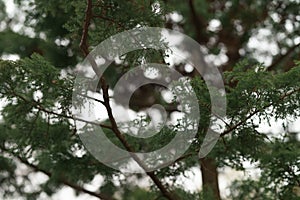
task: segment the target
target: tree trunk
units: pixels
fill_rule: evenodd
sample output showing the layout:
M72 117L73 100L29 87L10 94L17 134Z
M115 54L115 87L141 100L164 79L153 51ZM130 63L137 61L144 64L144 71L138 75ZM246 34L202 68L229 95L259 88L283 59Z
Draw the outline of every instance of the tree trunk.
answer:
M201 161L200 162L202 178L203 189L204 193L212 193L213 197L217 200L221 200L219 188L218 179L218 174L217 167L213 158L203 158L199 160Z

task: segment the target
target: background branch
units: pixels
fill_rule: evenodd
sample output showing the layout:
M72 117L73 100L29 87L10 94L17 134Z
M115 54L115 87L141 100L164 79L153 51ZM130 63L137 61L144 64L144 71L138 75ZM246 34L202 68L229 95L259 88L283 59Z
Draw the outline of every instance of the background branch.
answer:
M300 47L300 43L296 45L295 45L288 50L285 54L281 55L275 59L274 60L271 65L267 68L268 71L272 71L273 70L277 67L278 67L278 63L279 64L292 53L299 47Z

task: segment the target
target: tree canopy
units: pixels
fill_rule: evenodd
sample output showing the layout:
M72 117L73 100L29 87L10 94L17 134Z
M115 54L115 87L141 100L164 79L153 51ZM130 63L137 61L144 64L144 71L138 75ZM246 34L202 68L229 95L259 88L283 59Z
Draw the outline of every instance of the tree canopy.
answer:
M299 12L300 4L299 0L255 0L188 0L184 1L164 0L94 0L78 1L15 0L18 16L12 17L5 10L7 3L0 0L0 55L4 58L0 60L0 97L4 103L1 111L0 132L0 198L9 199L21 197L25 199L49 199L64 186L71 187L78 194L87 194L96 199L252 199L300 199L300 145L298 132L290 131L286 122L278 134L265 132L258 128L263 121L282 120L297 119L300 114L300 16ZM145 27L158 27L178 31L192 38L201 45L201 52L193 52L192 58L201 60L200 72L216 66L223 78L227 108L225 117L221 119L225 127L220 131L218 142L205 158L199 158L198 154L213 117L211 93L204 79L195 68L190 69L186 62L169 60L167 51L146 48L130 52L113 61L96 84L99 99L92 99L102 106L101 115L106 117L98 124L112 143L129 152L150 152L165 146L179 131L178 127L162 127L157 135L144 139L137 139L131 135L123 134L116 122L114 110L117 104L123 106L121 102L112 101L115 95L114 87L123 75L143 63L158 63L167 65L188 79L196 95L200 116L197 133L190 142L188 150L176 160L162 168L140 174L128 174L109 167L97 160L86 148L82 141L75 121L79 121L72 111L74 107L73 92L79 65L99 43L114 35L127 30L137 29ZM166 88L154 84L147 84L137 89L130 98L129 109L134 113L144 112L156 103L165 107L167 119L171 120L173 113L182 114L183 112L175 100L168 101L165 96ZM231 184L229 194L221 194L219 187L219 169L227 167L246 172L244 162L248 161L260 171L260 175L254 178L246 177ZM190 191L187 187L178 183L178 177L183 176L195 167L201 167L202 188L197 191ZM132 127L149 123L149 116L132 121ZM5 55L18 55L19 59L13 61L5 59ZM137 184L145 180L149 181L149 187L143 187ZM33 181L37 176L45 176L43 181ZM95 177L102 177L101 183L94 184ZM92 183L97 189L89 190L87 185ZM137 163L141 163L134 155L130 154ZM84 106L79 103L77 108Z

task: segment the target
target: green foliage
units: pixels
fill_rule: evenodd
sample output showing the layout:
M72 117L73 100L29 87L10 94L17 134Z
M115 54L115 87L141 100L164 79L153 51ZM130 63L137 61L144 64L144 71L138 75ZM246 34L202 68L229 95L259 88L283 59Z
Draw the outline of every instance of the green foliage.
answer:
M62 45L58 46L54 43L50 43L39 38L32 38L25 35L21 35L10 30L1 32L0 45L1 43L0 50L0 54L16 54L23 58L31 56L34 52L42 55L48 60L52 62L56 67L63 68L67 66L72 66L76 63L76 59L73 55L69 55L68 51L68 47Z
M299 60L299 45L295 41L299 40L299 3L295 1L252 1L248 0L214 1L197 0L193 1L112 0L104 1L92 0L92 14L87 37L89 50L110 36L125 30L142 26L165 27L181 31L190 36L200 43L209 56L224 56L229 59L223 63L227 103L226 130L213 150L208 156L215 159L218 167L228 166L237 170L245 171L243 162L248 161L258 167L262 173L255 179L245 179L232 183L230 199L300 199L294 191L294 187L299 187L300 164L299 133L291 133L287 129L279 135L275 135L259 132L257 127L264 120L295 118L300 116L300 61L293 63L293 59ZM143 188L133 183L130 178L137 181L144 180L146 175L125 175L103 165L87 152L79 138L71 111L73 86L74 82L73 69L83 56L79 47L85 16L86 2L81 0L67 1L40 0L30 1L17 0L20 10L25 12L25 26L30 27L35 31L33 35L26 35L23 31L15 32L5 11L4 1L0 1L0 55L9 54L17 54L22 59L15 61L0 60L0 99L5 99L5 107L1 110L0 133L0 198L14 198L20 196L25 199L39 199L43 194L50 198L54 194L64 185L72 187L77 193L82 192L85 185L91 183L94 177L101 176L104 182L97 185L96 193L100 192L110 197L120 196L123 200L144 199L166 199L151 181L149 188ZM185 66L181 63L172 65L186 76L191 76L191 83L198 99L200 114L199 130L190 147L181 158L167 167L155 171L154 175L160 180L181 199L215 199L213 192L210 188L204 188L199 192L191 193L186 186L177 187L176 179L187 171L199 164L198 152L204 138L212 116L210 96L204 81L200 78L181 70ZM147 49L126 54L121 62L114 62L104 75L111 89L122 75L143 62L164 63L165 53ZM136 152L149 152L164 146L177 134L176 126L171 128L164 127L157 135L147 139L139 139L126 135L124 137ZM262 27L272 33L263 38L275 43L279 49L275 56L273 52L262 52L273 58L272 71L257 61L257 50L248 46L251 37L257 36ZM25 186L31 185L32 180L30 176L39 172L45 174L47 179L29 189ZM105 133L118 147L125 148L111 129L105 129ZM160 91L156 91L147 96L154 97L164 104ZM215 30L207 25L213 20L217 21L221 24ZM142 120L146 124L150 121L146 118L139 121L133 121L132 126L139 126ZM171 17L171 13L179 15L183 19L177 20ZM136 104L131 106L132 110L138 111L140 107ZM25 171L20 174L20 166L27 166ZM110 125L110 121L106 120L102 123Z

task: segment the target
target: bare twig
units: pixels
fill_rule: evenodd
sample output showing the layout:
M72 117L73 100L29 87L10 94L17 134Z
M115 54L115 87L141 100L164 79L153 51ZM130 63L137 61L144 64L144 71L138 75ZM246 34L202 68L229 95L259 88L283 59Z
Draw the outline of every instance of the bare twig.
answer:
M96 98L83 94L77 94L80 96L85 97L94 101L101 103L103 106L104 104L104 102Z

